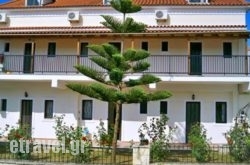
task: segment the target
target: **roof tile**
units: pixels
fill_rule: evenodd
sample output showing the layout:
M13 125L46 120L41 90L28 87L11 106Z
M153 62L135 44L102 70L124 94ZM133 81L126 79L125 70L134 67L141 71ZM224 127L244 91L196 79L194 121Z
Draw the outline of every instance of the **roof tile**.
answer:
M45 7L61 7L80 6L103 6L103 0L55 0L55 2L50 4L45 5ZM151 6L156 5L154 6L163 5L197 5L197 3L195 4L188 4L186 0L134 0L132 1L136 4L139 4L143 6ZM219 5L217 6L224 5L235 6L240 5L238 6L244 5L248 5L250 4L243 0L209 0L210 3L208 4L198 4L201 5ZM1 5L0 4L0 8L24 8L25 6L25 0L12 0L8 3L5 3ZM36 7L41 7L39 6L33 6Z

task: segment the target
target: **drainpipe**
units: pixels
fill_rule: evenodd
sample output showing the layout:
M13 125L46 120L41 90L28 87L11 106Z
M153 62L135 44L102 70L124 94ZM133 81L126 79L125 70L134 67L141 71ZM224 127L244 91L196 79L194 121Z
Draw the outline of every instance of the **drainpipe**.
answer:
M77 99L77 126L82 126L82 123L81 120L82 122L81 117L81 105L80 107L81 103L81 94L78 94Z

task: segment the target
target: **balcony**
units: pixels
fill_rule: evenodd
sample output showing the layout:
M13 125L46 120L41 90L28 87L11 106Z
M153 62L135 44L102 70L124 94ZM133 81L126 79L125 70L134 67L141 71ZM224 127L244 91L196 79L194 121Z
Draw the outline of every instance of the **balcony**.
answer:
M200 56L178 55L152 55L147 59L151 65L147 72L149 73L169 75L184 75L221 76L248 76L250 71L250 56L244 55L238 55L227 58L223 57L223 55L204 55ZM24 56L22 55L5 55L3 62L3 72L6 72L14 74L55 74L77 74L76 68L72 67L78 64L89 66L103 72L105 71L94 63L87 57L80 57L76 55L58 55L55 57L49 57L46 55Z

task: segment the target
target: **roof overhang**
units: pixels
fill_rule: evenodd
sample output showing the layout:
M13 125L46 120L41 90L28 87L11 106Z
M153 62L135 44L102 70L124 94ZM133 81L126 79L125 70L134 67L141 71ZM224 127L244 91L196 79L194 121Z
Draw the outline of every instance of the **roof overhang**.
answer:
M181 26L175 25L177 26L148 26L145 32L137 33L114 33L109 29L102 26L73 26L57 27L4 27L0 28L0 36L12 37L25 36L54 36L58 35L63 36L120 36L131 37L136 36L134 37L145 36L154 36L158 37L169 36L177 37L188 36L192 37L193 36L212 37L216 36L217 37L226 37L230 36L233 37L248 38L250 33L246 28L246 26L240 25L219 25L191 26L179 25Z

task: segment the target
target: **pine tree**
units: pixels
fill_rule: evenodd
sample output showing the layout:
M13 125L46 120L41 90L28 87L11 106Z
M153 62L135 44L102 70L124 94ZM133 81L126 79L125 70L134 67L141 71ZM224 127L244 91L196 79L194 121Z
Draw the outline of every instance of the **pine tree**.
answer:
M94 83L87 84L73 83L67 84L68 88L81 94L103 101L113 103L115 106L115 120L112 147L112 163L115 164L117 141L117 136L118 132L121 108L122 104L138 103L146 101L151 101L165 99L172 95L167 91L161 90L149 91L146 87L147 84L160 82L159 78L153 75L144 73L151 65L145 60L151 55L147 51L139 49L130 48L121 52L114 46L110 44L105 43L101 45L90 45L87 47L100 56L94 56L89 59L105 70L107 72L101 72L90 67L79 65L74 67L82 74L94 80ZM111 0L111 7L124 15L122 21L110 15L102 15L105 21L100 23L115 33L121 33L121 37L125 33L136 33L145 32L146 28L145 24L136 22L130 17L126 17L126 13L133 13L141 11L141 6L133 4L131 0ZM132 79L126 80L125 78L130 75L130 76L135 73L141 73L141 76L137 79Z

